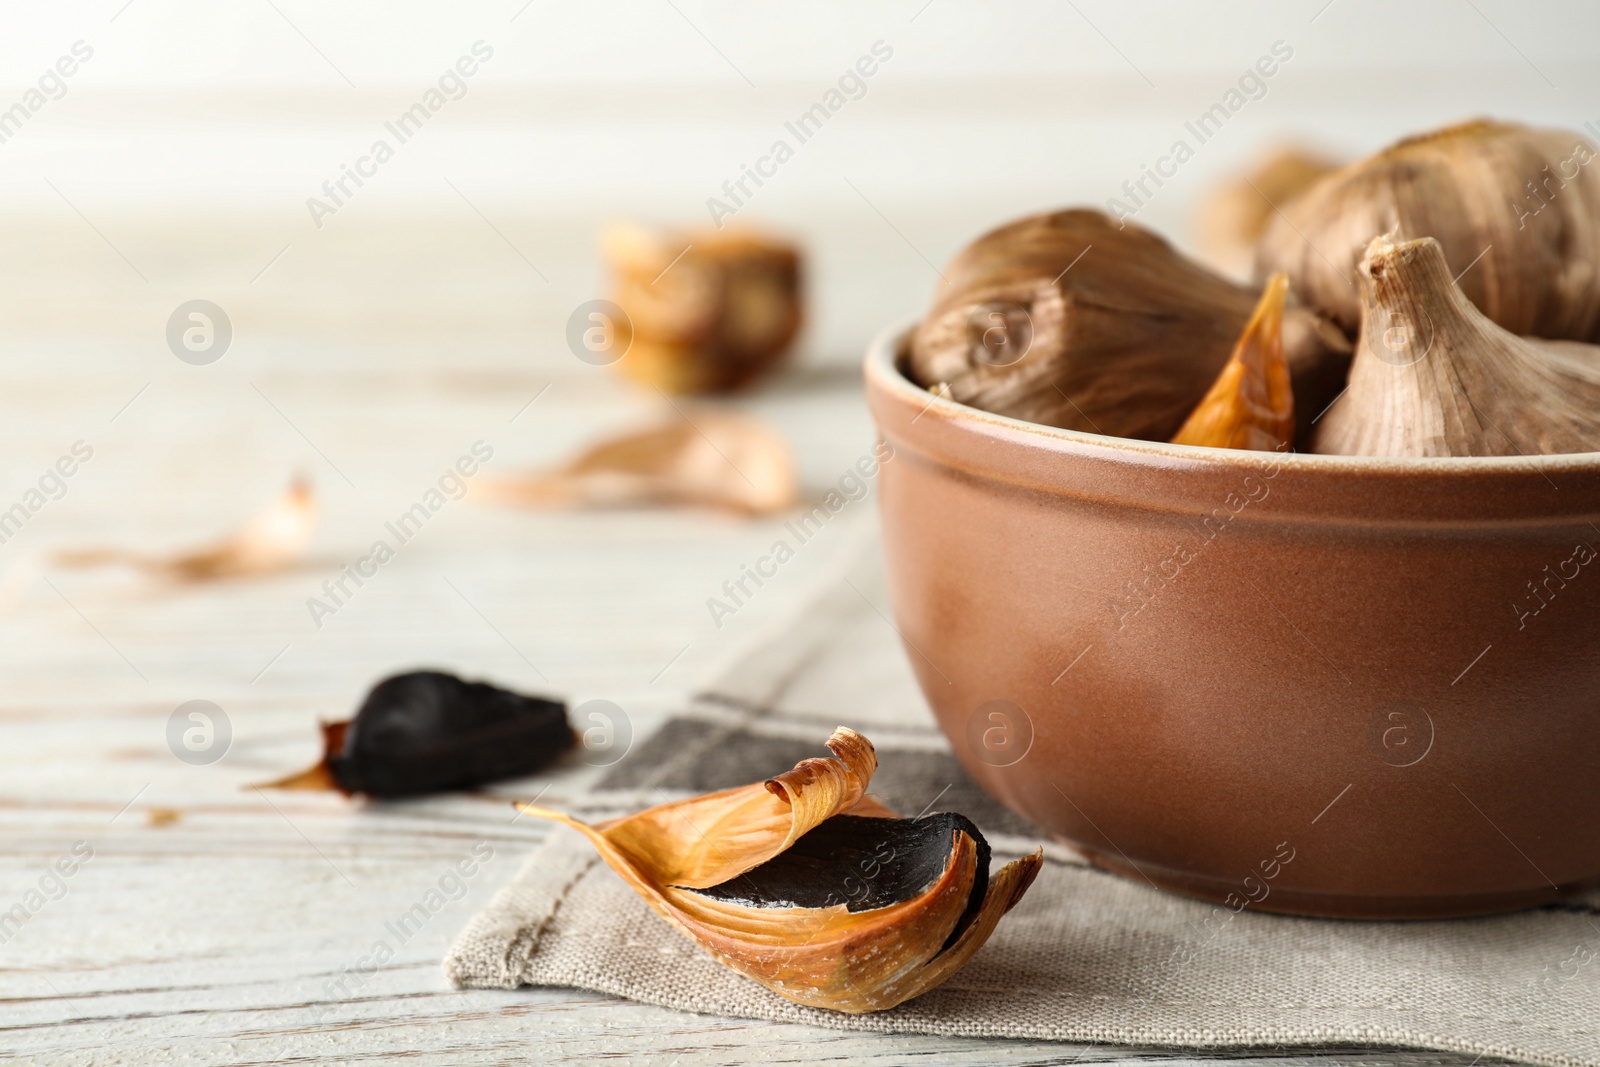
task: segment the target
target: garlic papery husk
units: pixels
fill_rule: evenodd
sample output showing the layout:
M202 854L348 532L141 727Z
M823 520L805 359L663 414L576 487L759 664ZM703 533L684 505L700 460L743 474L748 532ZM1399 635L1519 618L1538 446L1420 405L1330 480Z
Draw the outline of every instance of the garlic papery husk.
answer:
M749 515L766 515L784 511L795 505L799 490L794 452L779 433L758 419L730 410L680 408L672 421L607 437L553 469L500 476L481 475L471 489L476 499L525 506L567 508L612 508L689 505Z
M1361 306L1356 269L1371 239L1384 234L1398 241L1434 236L1467 297L1491 320L1518 335L1585 341L1600 341L1600 166L1593 165L1597 148L1581 134L1482 120L1411 138L1323 178L1300 196L1281 205L1257 248L1257 277L1284 271L1301 300L1333 317L1349 333L1359 325Z
M1259 295L1182 256L1160 237L1131 223L1120 226L1096 210L1072 210L1020 219L980 238L952 260L936 303L912 338L909 370L914 380L928 388L944 382L953 400L991 412L1037 423L1114 436L1168 441L1213 384L1252 315ZM1310 310L1296 307L1284 311L1283 341L1303 426L1342 388L1350 344L1334 326Z
M1566 453L1600 450L1600 347L1518 337L1488 320L1456 285L1439 242L1431 238L1402 242L1374 239L1360 267L1363 294L1362 327L1347 391L1321 419L1314 438L1315 452L1383 456L1479 456Z
M1035 853L988 875L989 849L976 827L960 815L938 814L905 821L864 793L877 762L871 744L861 735L841 726L827 742L834 759L810 759L769 781L676 802L592 826L548 809L519 804L520 811L571 826L586 835L604 861L660 915L727 966L792 1001L853 1014L887 1009L937 986L967 962L1031 883L1043 860Z
M1173 443L1253 450L1277 450L1289 447L1294 437L1294 406L1289 373L1282 344L1282 321L1288 286L1286 278L1280 274L1271 277L1227 364L1208 393L1174 437Z
M290 568L301 561L310 545L318 520L318 504L309 478L296 476L286 491L248 521L216 542L193 550L168 554L156 554L115 547L67 550L55 553L50 560L56 567L71 568L123 565L161 579L189 583L262 575Z

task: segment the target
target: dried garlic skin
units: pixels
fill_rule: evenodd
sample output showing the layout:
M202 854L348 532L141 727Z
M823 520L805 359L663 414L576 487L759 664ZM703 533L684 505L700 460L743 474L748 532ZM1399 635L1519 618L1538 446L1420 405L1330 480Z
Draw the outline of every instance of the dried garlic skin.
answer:
M1286 277L1278 273L1269 282L1229 361L1210 390L1173 439L1174 443L1228 448L1272 451L1287 448L1294 439L1294 407L1289 371L1283 350L1282 319L1288 286Z
M1327 176L1299 196L1281 204L1257 247L1256 277L1283 271L1302 300L1328 314L1352 335L1360 323L1362 301L1356 272L1370 241L1383 234L1399 241L1428 237L1438 239L1447 262L1469 300L1493 321L1515 334L1590 342L1600 340L1600 171L1592 162L1600 151L1579 133L1479 120L1408 139Z
M662 805L627 817L591 826L551 810L519 804L526 813L564 823L585 834L608 865L658 913L722 963L794 1002L850 1013L885 1010L937 986L967 962L1032 882L1043 861L1037 853L987 875L988 847L974 826L961 817L931 816L905 824L864 792L876 767L876 754L867 738L841 726L828 741L833 759L809 759L769 781ZM851 875L885 876L877 894L852 889ZM895 844L917 850L915 857L896 857Z
M953 400L984 410L1032 422L1119 437L1169 441L1221 373L1254 309L1259 295L1178 254L1162 237L1129 223L1121 227L1098 211L1072 210L1023 218L982 236L953 259L934 306L912 337L909 359L910 377L924 386L947 382ZM1284 313L1283 340L1301 420L1305 426L1342 386L1351 347L1342 333L1313 311L1293 306Z
M698 506L751 515L775 514L791 508L799 497L798 477L793 453L784 439L760 420L730 411L692 410L670 423L622 433L594 444L568 462L551 470L508 476L480 476L469 490L480 500L539 507L604 508L658 506Z
M318 504L310 480L297 476L283 494L237 529L209 546L171 555L154 555L118 548L84 549L59 552L50 557L54 565L73 568L123 564L155 577L178 582L199 582L267 574L291 567L302 559L313 537L318 519Z
M670 393L722 393L742 388L777 366L803 325L801 255L795 245L746 228L734 227L677 233L657 232L635 226L614 225L603 236L603 251L612 274L613 299L629 316L617 343L627 351L618 366L627 375Z
M1455 283L1440 242L1430 238L1397 243L1382 237L1374 240L1360 268L1363 295L1362 332L1352 367L1349 388L1320 421L1314 439L1315 452L1375 456L1482 456L1569 453L1600 450L1600 346L1517 337L1488 319Z

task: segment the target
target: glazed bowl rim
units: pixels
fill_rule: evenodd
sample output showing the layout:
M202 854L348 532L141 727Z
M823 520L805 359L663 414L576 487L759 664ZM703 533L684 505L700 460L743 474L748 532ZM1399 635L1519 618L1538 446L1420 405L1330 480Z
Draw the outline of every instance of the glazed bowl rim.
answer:
M1345 473L1364 472L1387 475L1461 475L1477 472L1504 474L1522 468L1533 474L1591 472L1600 475L1600 451L1524 456L1457 456L1433 457L1350 456L1289 451L1272 453L1117 437L1050 426L993 413L935 395L915 384L901 368L901 352L920 319L912 318L883 329L868 345L863 372L869 388L876 384L910 405L924 405L923 412L936 412L953 421L988 426L1044 444L1058 442L1118 452L1128 461L1205 463L1255 467L1268 454L1283 468Z

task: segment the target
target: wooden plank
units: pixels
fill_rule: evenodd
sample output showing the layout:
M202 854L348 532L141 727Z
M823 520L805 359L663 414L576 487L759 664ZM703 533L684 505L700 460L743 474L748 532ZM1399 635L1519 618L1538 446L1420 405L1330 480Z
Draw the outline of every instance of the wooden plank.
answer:
M313 761L316 719L346 715L372 680L394 670L434 664L535 691L616 700L645 732L701 678L806 592L873 523L870 507L833 524L735 617L716 627L703 601L771 542L777 524L694 514L533 515L452 502L334 617L315 627L305 602L477 439L493 444L496 470L549 461L605 428L671 413L662 402L555 351L475 346L466 355L434 339L392 351L281 341L241 320L237 351L213 367L186 367L165 352L155 326L165 312L112 326L138 344L65 339L18 345L0 369L0 510L21 497L76 439L91 442L95 457L0 550L0 753L0 911L25 900L77 841L93 853L0 947L0 1052L27 1063L321 1064L406 1058L414 1063L632 1063L1047 1064L1104 1060L1191 1062L1194 1056L1031 1043L883 1036L679 1014L575 991L462 992L449 989L437 964L459 927L509 876L544 829L513 818L506 798L538 793L554 804L578 794L599 772L580 763L487 793L381 806L305 794L264 795L244 787ZM115 573L64 574L37 566L51 548L120 541L143 549L196 543L245 516L279 491L295 467L313 472L325 512L311 559L291 574L171 590ZM871 443L855 375L809 371L745 401L793 438L811 491L829 486ZM168 717L193 698L218 703L233 729L227 755L205 767L181 762L167 746ZM360 970L395 922L476 845L494 855L380 966ZM1332 1061L1412 1066L1459 1061L1433 1055L1348 1053ZM534 319L560 323L560 299L537 297ZM127 299L154 311L176 299L170 288ZM1252 1056L1273 1064L1319 1060L1298 1054Z

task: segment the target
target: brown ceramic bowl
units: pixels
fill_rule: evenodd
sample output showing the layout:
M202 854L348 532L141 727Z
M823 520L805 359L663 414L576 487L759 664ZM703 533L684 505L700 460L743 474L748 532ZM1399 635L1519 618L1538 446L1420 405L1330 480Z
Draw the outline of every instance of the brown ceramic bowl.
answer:
M885 547L894 612L922 689L965 767L999 800L1108 869L1189 895L1267 910L1351 918L1441 917L1487 913L1550 902L1600 881L1600 453L1529 458L1386 459L1257 453L1116 439L1020 422L933 397L903 376L899 330L877 340L865 361L868 401L880 432L895 450L879 476Z

